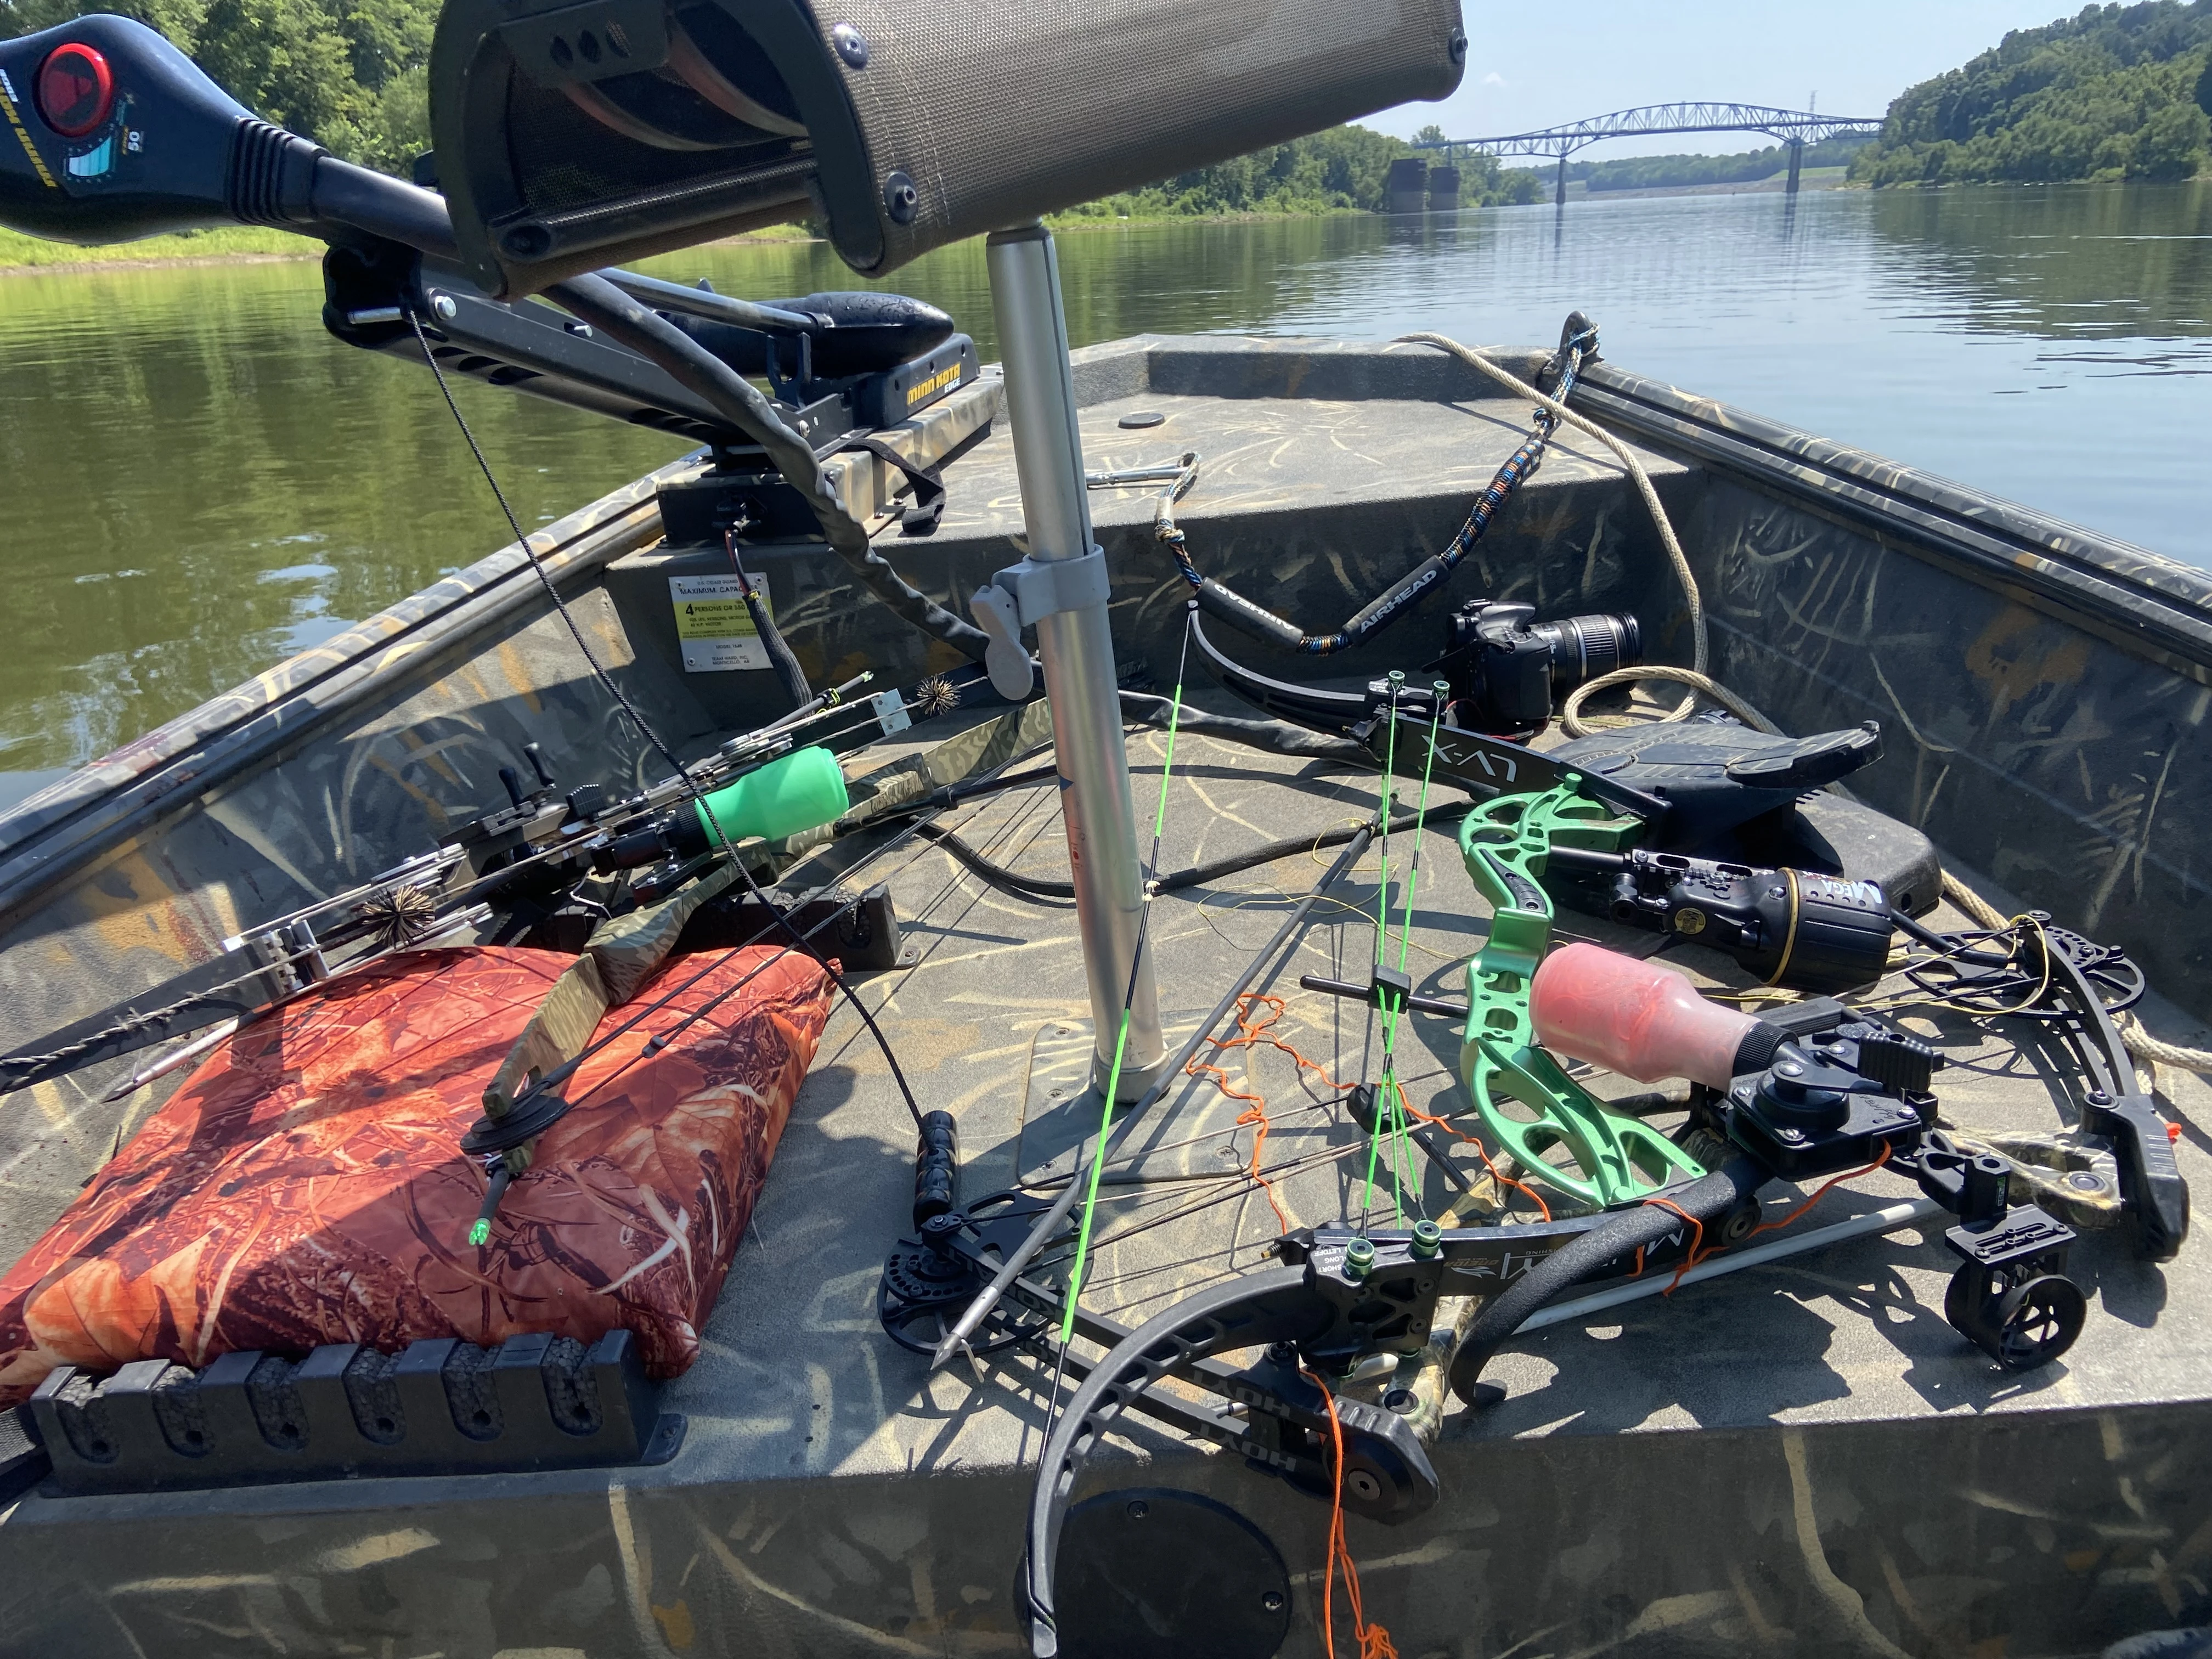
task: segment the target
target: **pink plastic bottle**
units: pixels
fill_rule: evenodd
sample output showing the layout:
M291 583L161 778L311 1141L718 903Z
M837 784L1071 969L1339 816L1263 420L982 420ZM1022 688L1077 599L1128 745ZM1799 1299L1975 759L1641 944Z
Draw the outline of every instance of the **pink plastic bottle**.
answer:
M1709 1001L1681 975L1654 963L1638 960L1583 942L1553 951L1537 969L1531 983L1530 1014L1539 1042L1555 1054L1594 1063L1641 1082L1679 1077L1725 1089L1733 1074L1733 1062L1744 1036L1758 1023L1754 1017Z

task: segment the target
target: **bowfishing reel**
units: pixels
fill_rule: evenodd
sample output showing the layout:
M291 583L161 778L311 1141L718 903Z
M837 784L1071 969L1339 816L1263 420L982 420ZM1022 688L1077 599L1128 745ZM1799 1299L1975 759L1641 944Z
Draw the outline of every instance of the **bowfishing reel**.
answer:
M1445 653L1423 672L1440 674L1449 686L1452 722L1464 729L1522 736L1537 732L1553 718L1557 696L1596 677L1642 662L1641 626L1633 613L1595 613L1539 623L1531 604L1480 599L1462 605L1447 621Z
M1545 884L1554 895L1585 910L1600 910L1618 923L1721 951L1769 984L1826 995L1871 984L1885 974L1896 927L1881 885L1787 867L1770 868L1632 848L1622 854L1554 847Z

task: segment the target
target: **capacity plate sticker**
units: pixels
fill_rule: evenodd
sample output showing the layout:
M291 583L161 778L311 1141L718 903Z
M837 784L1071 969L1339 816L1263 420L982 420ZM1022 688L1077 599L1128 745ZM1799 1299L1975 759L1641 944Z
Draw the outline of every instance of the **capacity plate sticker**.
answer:
M688 672L767 669L771 665L743 597L738 578L732 575L672 576L669 580L684 667ZM764 608L768 603L764 593L760 595Z

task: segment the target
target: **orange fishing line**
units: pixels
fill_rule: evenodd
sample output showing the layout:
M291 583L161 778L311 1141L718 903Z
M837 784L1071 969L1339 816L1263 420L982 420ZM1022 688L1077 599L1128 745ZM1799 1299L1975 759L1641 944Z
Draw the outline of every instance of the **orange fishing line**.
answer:
M1357 1569L1345 1537L1343 1499L1343 1435L1333 1395L1318 1374L1301 1365L1301 1371L1322 1391L1328 1411L1334 1445L1334 1486L1328 1561L1323 1589L1323 1632L1328 1659L1334 1659L1333 1608L1333 1584L1341 1567L1360 1659L1399 1659L1389 1633L1382 1625L1366 1623Z

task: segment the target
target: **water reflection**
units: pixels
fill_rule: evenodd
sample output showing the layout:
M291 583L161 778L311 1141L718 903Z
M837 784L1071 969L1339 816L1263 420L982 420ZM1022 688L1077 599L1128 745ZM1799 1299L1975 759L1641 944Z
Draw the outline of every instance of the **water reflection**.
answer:
M2212 483L2200 453L2212 385L2212 185L2198 185L1583 200L1444 216L1109 226L1061 238L1071 335L1079 343L1139 332L1235 331L1368 338L1435 328L1480 343L1547 343L1575 307L1599 319L1607 356L1625 365L1972 483L2200 564L2212 565ZM319 275L313 263L7 278L0 287L0 461L9 519L9 650L0 655L0 803L41 774L99 754L488 551L506 538L498 514L427 375L333 343L319 328ZM524 521L544 522L677 453L653 435L471 384L457 390ZM854 284L822 244L712 247L653 262L655 270L760 298ZM943 249L896 276L894 285L945 307L996 354L981 247Z

